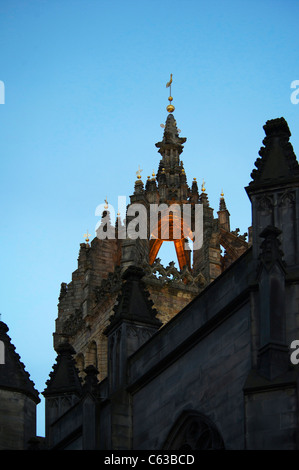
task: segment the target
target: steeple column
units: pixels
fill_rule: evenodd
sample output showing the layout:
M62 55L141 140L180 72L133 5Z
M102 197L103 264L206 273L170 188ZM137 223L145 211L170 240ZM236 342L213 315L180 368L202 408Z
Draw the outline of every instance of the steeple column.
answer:
M247 187L246 190L252 204L252 237L254 256L258 258L260 251L259 237L261 232L269 225L280 227L282 232L280 236L285 263L289 266L299 265L299 166L291 144L289 140L291 134L284 117L267 121L264 127L266 136L263 142L264 146L259 151L260 158L256 160L255 164L257 168L252 171L251 175L253 179Z

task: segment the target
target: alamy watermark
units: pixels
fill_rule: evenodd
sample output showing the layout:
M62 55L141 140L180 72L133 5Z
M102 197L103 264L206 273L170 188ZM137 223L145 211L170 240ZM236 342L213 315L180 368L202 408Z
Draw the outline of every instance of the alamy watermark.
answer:
M0 104L5 104L5 87L4 82L0 80Z
M155 239L170 240L176 240L184 238L189 239L193 242L193 249L196 250L201 248L203 241L203 208L202 204L196 204L191 207L191 204L150 204L148 209L141 203L131 203L126 210L126 196L119 196L117 217L122 213L126 214L124 224L117 231L111 222L116 220L116 212L113 206L107 203L98 205L95 212L96 217L101 217L95 228L96 236L100 239L124 239L128 238L133 239L147 239L149 232L151 238ZM184 248L191 250L189 243L186 240Z
M5 363L5 349L4 342L0 340L0 365L6 364Z
M293 82L292 80L290 87L295 90L291 93L290 98L292 104L298 104L299 102L299 80L294 80Z
M291 353L290 357L290 360L292 364L297 365L299 362L299 340L293 340L290 346L290 349L293 350L295 350Z

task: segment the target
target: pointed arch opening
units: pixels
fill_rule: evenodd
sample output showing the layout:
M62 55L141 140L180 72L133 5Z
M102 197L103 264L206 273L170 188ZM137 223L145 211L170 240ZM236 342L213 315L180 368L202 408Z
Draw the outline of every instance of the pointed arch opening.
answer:
M89 344L85 357L85 365L86 367L90 365L92 365L97 368L98 366L97 349L97 345L95 341L93 341Z
M174 203L169 206L165 205L161 210L159 205L156 223L151 227L149 257L149 263L153 264L164 242L172 242L174 245L176 256L180 271L186 266L191 270L191 259L190 250L186 246L187 239L186 236L187 233L192 241L192 235L191 228L184 222L180 205Z
M85 362L83 353L79 353L76 357L76 365L78 369L80 378L81 377L84 377L84 374Z
M162 449L169 450L176 450L183 451L187 450L191 451L200 450L221 450L225 448L223 439L215 424L214 424L212 420L203 414L193 410L186 410L181 415L171 429Z

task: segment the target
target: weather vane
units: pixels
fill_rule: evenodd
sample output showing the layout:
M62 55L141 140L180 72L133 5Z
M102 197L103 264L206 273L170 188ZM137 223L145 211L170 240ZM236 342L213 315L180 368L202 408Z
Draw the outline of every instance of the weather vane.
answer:
M203 178L203 182L201 188L203 193L204 191L205 193L206 188L205 187L205 182Z
M138 179L141 179L141 172L143 171L140 167L140 165L138 165L138 169L136 173Z
M170 88L170 94L168 99L170 103L167 107L166 108L168 112L172 113L175 109L175 108L171 103L173 101L173 97L171 95L171 90L172 78L173 74L170 74L170 80L167 82L166 87L166 88Z
M108 206L107 195L104 201L105 203L105 204L104 208L107 209L108 209Z

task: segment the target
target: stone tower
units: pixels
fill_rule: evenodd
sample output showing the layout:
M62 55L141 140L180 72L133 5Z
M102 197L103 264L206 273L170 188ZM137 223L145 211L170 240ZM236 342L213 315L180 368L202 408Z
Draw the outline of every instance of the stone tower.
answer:
M24 365L20 360L20 356L16 353L15 348L8 334L9 329L5 323L0 320L0 347L1 351L0 360L0 450L21 450L29 448L29 442L31 438L36 436L36 407L40 400L38 392L25 369Z
M118 214L115 221L111 220L111 215L108 203L102 214L101 222L97 230L97 236L89 243L81 243L77 270L73 273L71 282L61 284L54 340L54 349L67 340L75 350L75 358L81 377L85 376L84 369L91 364L99 371L98 380L104 379L107 374L107 354L108 342L104 331L107 327L119 294L124 282L122 275L129 266L137 266L143 270L142 281L149 294L161 325L165 324L187 305L199 293L218 276L248 248L249 244L246 240L246 234L240 236L238 230L230 231L230 216L222 193L220 199L218 217L214 218L214 210L210 207L206 190L203 184L200 191L195 177L189 186L181 157L186 139L180 135L173 113L174 106L167 107L168 115L164 127L162 139L156 146L161 157L158 168L144 183L139 172L126 211L126 217L123 222ZM159 250L164 242L174 243L177 259L178 269L175 265L175 260L167 266L163 266L159 257ZM191 254L189 240L194 244L194 233L203 242ZM196 232L196 210L200 207L202 216L201 230ZM189 211L190 216L188 224L182 225L182 218L178 217L185 209ZM136 214L135 207L146 216L142 223ZM136 228L143 235L136 237ZM153 207L156 211L153 219Z
M298 245L299 223L299 165L289 139L291 135L288 125L284 118L270 120L263 126L266 136L263 141L264 146L259 151L260 156L255 163L256 168L251 173L252 180L246 189L252 204L252 220L253 258L258 263L258 268L260 323L260 333L257 366L260 373L269 379L273 379L287 370L289 363L289 350L287 341L288 333L286 329L286 295L288 298L288 284L296 279L299 266L299 249ZM292 325L295 331L296 326Z
M209 203L205 185L199 192L196 180L189 187L180 156L186 139L179 136L171 104L161 141L156 144L162 157L157 172L143 184L139 170L123 224L118 216L114 225L108 203L103 211L98 236L80 247L78 266L70 283L61 286L55 336L55 345L58 355L45 391L47 424L46 440L50 449L170 450L235 449L298 449L298 367L290 361L289 346L298 335L299 260L298 256L299 210L299 166L289 141L290 133L286 121L282 118L268 121L264 127L266 135L251 181L246 190L252 204L252 224L249 244L239 232L230 230L230 216L222 193L216 219ZM174 243L179 268L173 262L165 267L157 257L162 243ZM153 205L167 206L153 222L151 212ZM178 213L187 206L193 216L182 223ZM198 204L202 215L201 233L196 232L196 214ZM193 258L186 242L187 237L193 242ZM110 237L115 231L120 236ZM196 245L197 236L202 243Z

